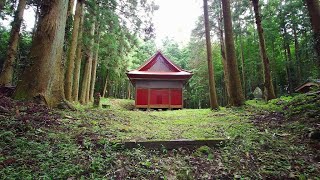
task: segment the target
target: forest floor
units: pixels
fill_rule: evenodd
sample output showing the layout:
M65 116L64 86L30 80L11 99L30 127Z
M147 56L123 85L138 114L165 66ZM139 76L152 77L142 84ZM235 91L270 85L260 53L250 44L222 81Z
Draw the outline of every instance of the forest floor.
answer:
M207 109L189 109L169 111L143 111L133 110L133 101L114 99L103 99L103 104L110 104L108 108L94 108L87 106L76 105L77 111L54 110L28 102L18 102L4 96L0 95L0 179L110 179L231 179L245 178L260 179L264 178L277 179L320 179L320 100L319 95L288 97L279 98L268 103L254 100L247 101L245 106L238 108L222 108L216 111L211 111ZM126 141L172 140L179 139L210 139L213 138L224 138L229 140L223 146L214 148L205 146L195 149L180 148L175 150L168 150L164 148L157 150L150 150L142 148L126 149L121 146L121 142Z

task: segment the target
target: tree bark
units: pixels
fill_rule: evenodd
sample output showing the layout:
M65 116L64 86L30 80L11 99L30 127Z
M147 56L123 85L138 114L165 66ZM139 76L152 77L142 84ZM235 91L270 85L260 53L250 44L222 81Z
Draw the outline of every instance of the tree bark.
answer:
M224 21L225 37L226 54L227 64L229 82L230 100L230 105L233 106L240 106L244 104L244 98L241 83L240 76L238 68L236 59L234 42L232 24L232 19L230 7L230 0L222 0L222 5Z
M92 25L90 32L91 41L90 42L89 47L87 47L87 51L86 54L87 54L85 66L83 77L82 86L80 96L80 102L83 104L85 104L89 102L89 96L91 79L92 63L93 49L94 38L93 38L95 30L95 21Z
M265 96L265 100L269 100L277 98L276 97L274 91L271 74L270 65L269 59L267 55L265 42L263 28L261 22L261 18L259 8L259 0L252 0L253 7L254 9L255 17L257 28L259 40L260 49L260 53L263 65L264 84Z
M23 20L23 16L26 5L26 0L19 0L19 2L16 13L15 14L14 20L12 24L12 28L10 33L10 37L5 61L0 76L0 85L12 85L13 76L14 70L15 59L17 54L17 50L19 41L19 36L21 25Z
M68 59L68 63L66 71L65 86L65 95L67 100L70 101L72 100L72 90L74 70L75 60L77 46L78 42L78 38L80 22L82 10L82 6L83 2L80 0L77 1L77 2L74 20L72 32L72 37L70 46L69 50Z
M94 53L94 56L92 64L91 81L90 92L90 96L89 100L92 101L94 97L94 91L96 79L96 74L98 61L99 53L99 46L100 38L99 27L96 27L97 30L96 35L97 36L96 41L97 41L96 44L97 46Z
M203 0L204 6L204 17L206 41L207 53L207 58L208 66L209 78L210 104L211 110L218 109L219 107L217 100L215 84L214 71L214 69L212 61L212 53L210 35L210 29L208 13L208 7L207 0Z
M320 4L319 0L305 0L309 14L312 27L314 33L315 45L315 49L317 54L318 64L319 70L320 68ZM320 76L320 69L319 71L319 78Z
M73 80L72 97L73 101L77 102L79 99L79 91L80 73L82 57L82 47L83 29L84 17L84 13L83 6L84 8L84 3L82 3L80 20L79 25L78 41L77 46L75 62L74 73Z
M63 46L65 31L67 8L68 0L44 0L41 6L41 15L39 19L37 30L32 45L30 53L30 64L26 69L21 78L21 81L19 81L15 92L14 97L18 99L32 99L36 98L50 107L55 107L62 101L64 101L63 82L63 63L62 58Z

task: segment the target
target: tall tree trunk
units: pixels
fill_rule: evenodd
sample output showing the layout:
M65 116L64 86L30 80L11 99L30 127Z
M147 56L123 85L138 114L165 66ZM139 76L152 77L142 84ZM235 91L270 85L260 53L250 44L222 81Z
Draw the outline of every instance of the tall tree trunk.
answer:
M285 44L285 47L287 55L287 60L286 65L287 63L288 79L288 86L290 87L288 87L290 95L292 92L293 94L293 87L292 72L291 67L292 69L292 59L290 45L287 41Z
M315 45L315 49L318 56L317 59L318 59L319 75L320 78L320 4L319 0L305 0L309 14L312 27L314 33Z
M95 26L95 22L93 22L90 32L91 41L87 48L87 51L86 56L87 54L86 60L84 72L83 77L82 86L80 96L80 102L83 104L85 104L89 102L89 97L91 78L92 65L93 51L94 38Z
M86 92L86 102L89 103L90 101L90 95L91 81L92 77L93 59L93 53L92 51L94 50L91 50L89 58L90 58L89 61L89 66L88 70L89 68L88 75L87 87Z
M294 41L295 49L295 55L297 71L297 78L299 85L301 82L301 77L302 79L301 74L302 76L301 71L301 67L300 52L299 42L297 32L297 26L295 23L293 26Z
M0 75L0 85L11 85L13 80L14 65L17 52L17 49L19 41L19 34L21 26L23 20L23 16L26 5L26 0L19 0L19 2L12 25L8 47L6 57L6 59L4 63L3 68Z
M262 28L260 12L259 11L259 0L252 0L255 16L257 28L259 38L260 52L261 57L263 65L264 83L264 92L266 101L277 98L276 97L274 91L271 74L270 65L269 59L267 55L265 42L263 28Z
M245 70L244 55L244 51L242 39L241 34L240 36L240 40L241 56L241 62L242 78L243 88L244 98L246 98L246 83L245 74Z
M278 83L278 75L276 75L274 79L274 83L275 87L274 85L275 95L277 92L281 92L279 91L280 87L280 85L279 87L277 81ZM272 59L275 60L276 59L275 56L275 51L276 53L275 47L275 43L273 40L272 45ZM272 68L275 69L276 69L276 65L274 63Z
M235 106L240 106L244 104L244 99L240 78L240 76L237 64L235 53L235 49L233 36L232 21L230 6L230 0L222 0L222 4L225 34L225 38L226 54L227 64L229 83L228 82L230 94L230 105Z
M78 41L78 37L80 22L82 11L82 4L83 4L82 0L78 0L77 2L74 20L72 32L72 36L71 43L69 50L68 59L68 63L66 71L65 86L65 95L67 100L70 101L72 100L72 92L74 69L76 52Z
M293 84L292 80L291 67L291 54L290 45L288 41L289 41L287 37L287 32L286 28L284 28L283 41L283 46L285 54L284 54L286 62L286 71L288 82L288 93L291 94L293 90L292 84Z
M68 4L67 17L67 18L71 16L73 12L74 8L74 4L76 0L69 0ZM83 0L79 0L77 1L81 1ZM68 19L67 20L68 22Z
M102 96L102 97L106 97L107 86L108 84L109 73L107 71L106 79L104 85Z
M292 70L292 59L290 45L290 40L288 36L287 30L285 24L283 28L284 32L284 46L286 54L286 67L288 83L288 88L289 94L293 93L293 87Z
M242 31L240 21L239 22L239 27L240 31L239 35L240 43L241 61L242 78L242 84L243 88L244 98L246 98L246 89L245 74L244 59L244 51L243 44L242 35Z
M87 55L85 58L85 64L83 76L82 81L80 95L80 103L85 104L87 103L87 99L86 98L88 86L88 82L89 76L88 78L89 72L89 67L90 69L89 65L90 66L89 64L91 64L90 57Z
M62 64L63 66L62 58L63 46L65 31L67 8L68 0L44 0L41 6L41 15L39 19L37 30L32 45L30 53L30 66L28 66L21 77L21 81L19 81L15 92L14 97L18 99L31 99L36 98L51 107L57 106L60 102L64 100L63 83L63 71Z
M208 9L207 0L203 0L204 6L204 17L205 31L206 37L207 55L208 66L209 78L209 82L210 100L210 106L212 110L214 109L218 109L219 107L217 100L215 84L214 71L214 69L212 61L212 52L211 48L210 31L209 20L208 13Z
M84 3L82 3L80 20L79 25L78 41L77 46L75 62L74 73L73 80L72 97L73 101L77 102L79 99L79 91L80 73L82 57L82 42L84 17L84 13L83 6L84 8Z
M91 79L90 92L90 96L89 100L92 101L93 101L94 95L94 91L96 79L96 75L97 67L99 56L99 44L100 40L99 25L97 25L96 30L97 28L96 37L97 35L96 42L97 40L96 45L97 45L95 51L94 50L94 55L92 65Z
M226 92L226 104L229 104L230 93L228 87L229 89L229 82L228 73L227 62L225 50L223 26L223 17L221 3L219 3L220 7L220 11L218 23L220 39L220 48L222 60L223 67L224 79L224 84Z
M64 46L64 50L66 53L69 46L69 42L71 37L71 31L73 24L73 15L72 15L74 7L75 0L69 0L68 3L67 18L65 30L65 35Z

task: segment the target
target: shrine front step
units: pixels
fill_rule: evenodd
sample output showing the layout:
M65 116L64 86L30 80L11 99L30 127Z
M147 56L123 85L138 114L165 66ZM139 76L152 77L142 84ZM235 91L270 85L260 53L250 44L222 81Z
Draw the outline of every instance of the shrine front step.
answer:
M168 150L177 149L181 148L194 149L198 148L202 146L215 147L219 147L224 146L227 140L228 139L224 139L221 138L217 139L212 139L198 140L182 139L166 141L146 141L134 142L130 141L128 142L124 142L124 148L131 149L136 148L143 147L147 149L151 149L158 150L164 148Z

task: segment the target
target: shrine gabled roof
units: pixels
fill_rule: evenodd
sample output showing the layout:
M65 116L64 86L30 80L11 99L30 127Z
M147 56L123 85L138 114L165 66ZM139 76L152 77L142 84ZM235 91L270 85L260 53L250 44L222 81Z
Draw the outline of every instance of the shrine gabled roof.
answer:
M161 53L159 50L156 54L155 54L147 61L137 69L132 71L127 72L128 77L131 78L151 78L170 79L189 79L192 75L192 73L184 70L179 67L179 66L175 64Z

